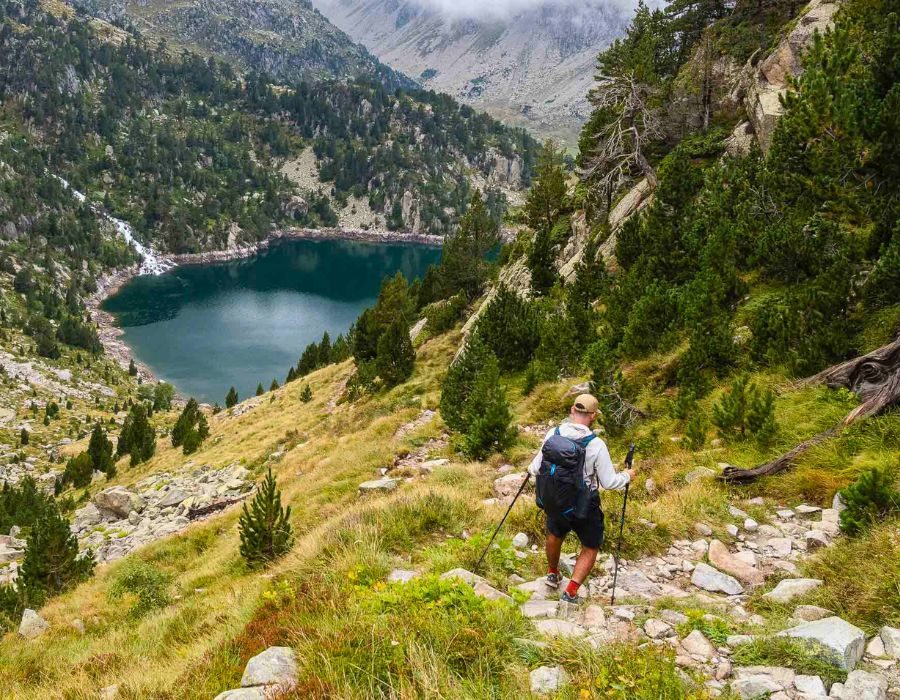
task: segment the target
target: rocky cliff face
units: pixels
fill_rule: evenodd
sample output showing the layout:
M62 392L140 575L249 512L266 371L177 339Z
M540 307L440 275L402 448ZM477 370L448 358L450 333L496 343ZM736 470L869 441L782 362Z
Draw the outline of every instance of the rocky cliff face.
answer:
M382 64L319 13L308 0L193 0L182 3L140 0L76 0L78 6L104 20L132 24L144 35L166 40L169 44L206 54L212 52L232 61L242 68L266 72L280 79L289 81L313 78L346 78L364 76L375 77L389 86L412 86L413 82Z
M540 3L505 17L491 12L489 2L480 17L448 16L427 6L422 0L314 0L315 5L335 24L364 45L388 65L420 81L427 88L445 92L510 123L525 126L541 136L552 136L574 147L580 125L590 116L586 97L592 85L597 53L624 29L623 15L603 1Z

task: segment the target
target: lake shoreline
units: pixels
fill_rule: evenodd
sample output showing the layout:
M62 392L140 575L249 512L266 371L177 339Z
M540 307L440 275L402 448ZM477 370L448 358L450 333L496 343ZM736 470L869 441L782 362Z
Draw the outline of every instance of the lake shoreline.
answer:
M265 239L255 244L199 253L166 255L160 256L174 268L182 266L211 265L249 259L269 250L272 246L282 241L299 240L326 241L345 240L376 244L394 245L398 244L439 248L443 246L443 237L427 234L335 228L313 229L291 228L275 230ZM106 354L126 370L133 359L142 381L154 382L159 380L150 367L134 357L132 350L122 338L124 331L117 325L115 316L102 308L103 301L113 296L129 282L140 275L140 263L110 271L97 280L97 290L86 300L85 304L92 320L97 326L99 338Z

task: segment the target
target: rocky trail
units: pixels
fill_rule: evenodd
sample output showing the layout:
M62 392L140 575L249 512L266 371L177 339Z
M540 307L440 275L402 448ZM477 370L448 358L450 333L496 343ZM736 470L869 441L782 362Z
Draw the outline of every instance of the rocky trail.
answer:
M677 667L702 677L709 694L714 697L729 691L744 700L815 700L834 697L846 700L884 700L900 698L900 630L886 627L869 640L862 630L826 609L798 603L824 581L801 577L798 564L818 548L831 546L839 536L840 499L836 497L832 509L800 504L793 507L778 506L759 522L739 506L757 511L771 506L759 497L728 508L731 521L723 526L696 522L694 540L675 540L663 554L620 561L615 605L610 605L614 563L612 555L596 565L592 576L581 589L584 605L560 603L559 590L548 588L543 577L531 581L512 574L505 591L491 585L488 580L466 569L450 569L441 577L458 579L473 586L476 593L490 600L525 601L517 604L534 625L536 638L522 642L539 646L560 637L597 647L623 641L672 650ZM731 660L739 646L772 636L772 627L765 617L747 609L751 594L776 579L778 583L762 598L794 608L788 625L773 634L807 641L848 674L846 682L826 685L825 680L784 667L740 665ZM382 469L381 478L360 484L360 493L393 491L403 479L422 477L448 460L428 458L446 446L444 438L434 439L410 453L398 457L391 469ZM508 505L527 475L504 464L493 484L495 496L481 502L486 506ZM563 667L541 666L531 672L532 693L554 693L569 681ZM712 628L742 631L714 640L704 634L694 620L679 609L712 610L702 616ZM519 558L544 557L524 532L511 540ZM418 576L419 572L399 568L390 574L388 582L403 583ZM398 431L400 437L431 420L427 413ZM570 575L577 555L569 552L560 560L563 572ZM630 527L656 527L652 522L628 522Z

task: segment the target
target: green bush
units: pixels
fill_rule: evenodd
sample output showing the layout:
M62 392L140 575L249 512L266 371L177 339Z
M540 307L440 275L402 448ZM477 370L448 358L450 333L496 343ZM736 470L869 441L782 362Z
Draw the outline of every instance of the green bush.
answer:
M515 436L515 432L511 427L512 417L504 390L500 383L498 361L490 356L477 375L471 393L465 405L465 422L467 426L463 442L463 451L472 458L481 459L496 451L502 451L511 444Z
M872 469L861 474L855 483L840 491L841 499L846 507L840 514L840 526L842 531L851 536L860 534L871 526L900 511L900 491L894 488L887 474L879 469Z
M767 442L773 437L777 428L774 415L774 393L768 389L760 389L745 376L739 376L733 380L727 391L713 407L712 421L723 438L736 438L743 439L749 436L754 436L761 442Z
M129 617L139 618L154 610L165 607L171 603L171 597L169 591L172 580L172 576L156 567L139 559L130 559L117 572L108 591L108 598L112 601L122 600L127 595L134 596L134 601L128 611Z
M283 508L281 502L281 495L270 467L266 476L249 507L244 502L239 520L240 552L251 568L259 567L280 557L289 551L293 543L293 535L290 523L291 507Z

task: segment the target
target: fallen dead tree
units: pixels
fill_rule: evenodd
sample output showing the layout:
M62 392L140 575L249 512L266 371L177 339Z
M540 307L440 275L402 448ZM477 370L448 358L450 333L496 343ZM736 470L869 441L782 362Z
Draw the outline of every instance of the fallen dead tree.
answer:
M854 392L861 401L839 424L799 444L788 452L771 461L752 469L726 468L719 478L732 483L747 483L760 477L779 473L790 466L803 454L813 447L840 434L845 427L863 418L878 415L900 404L900 334L894 341L870 353L833 366L799 383L799 388L824 384L830 388L844 388Z

